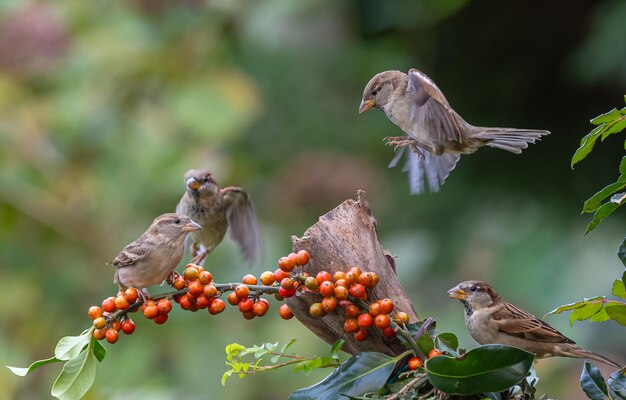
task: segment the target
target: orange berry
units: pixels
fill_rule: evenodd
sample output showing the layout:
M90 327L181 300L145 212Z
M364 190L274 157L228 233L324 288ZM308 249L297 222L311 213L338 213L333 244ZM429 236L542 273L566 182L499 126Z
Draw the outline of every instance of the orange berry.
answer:
M206 295L202 294L197 297L196 302L198 309L202 309L207 308L210 304L212 300L211 297L207 297Z
M393 311L394 307L393 301L387 298L386 298L380 301L380 312L384 314L389 314Z
M121 322L118 320L113 320L111 323L111 328L116 329L114 330L119 331L121 328Z
M262 284L266 286L268 286L272 285L275 281L274 273L270 271L266 271L261 274L260 279Z
M280 306L279 310L279 314L281 318L287 320L293 318L294 315L293 314L291 310L287 304L284 304Z
M361 313L363 314L360 314L357 320L358 324L360 327L365 328L370 327L373 323L373 318L370 314L366 313Z
M246 274L242 279L242 281L244 284L253 285L257 285L258 281L256 277L254 275L250 274Z
M367 338L368 334L367 330L363 328L360 328L356 333L355 331L354 336L355 340L359 341L363 341Z
M317 273L316 278L317 281L319 286L321 286L323 281L332 281L332 277L328 271L321 271Z
M281 288L283 288L287 290L294 288L294 282L292 278L284 278L280 283Z
M205 285L211 282L212 282L213 278L211 273L208 271L203 271L201 272L200 272L198 280L199 280L201 284Z
M96 340L100 340L104 339L106 335L107 329L95 329L93 332L93 336Z
M252 311L254 315L260 317L266 314L268 310L268 305L262 301L258 301L254 303Z
M352 317L356 317L360 314L360 310L359 309L356 305L352 304L350 305L348 305L345 309L348 316Z
M350 287L349 291L350 295L356 298L362 298L366 295L365 289L366 288L359 284L355 284Z
M294 266L297 265L297 254L292 252L286 257L288 258L290 263L294 265Z
M194 281L198 279L199 279L200 273L196 267L192 267L188 265L186 269L185 269L183 274L184 278L188 281Z
M203 285L198 280L194 280L194 281L189 282L187 286L187 292L189 296L196 297L203 293Z
M396 332L392 327L388 327L383 329L383 335L386 337L391 338L396 336Z
M296 267L295 259L287 257L281 257L278 262L278 268L287 273L292 271Z
M186 287L186 282L184 277L182 276L178 276L174 281L172 286L177 290L181 290Z
M106 325L106 319L103 317L99 317L93 320L93 325L97 331L98 330L103 329Z
M128 309L129 305L128 301L124 295L121 296L118 296L115 300L115 304L117 309L122 310Z
M156 304L159 313L168 313L171 311L172 307L171 301L165 298L164 299L160 299Z
M334 296L335 292L335 285L329 280L325 281L323 281L320 285L319 291L321 295L325 297L329 297Z
M345 279L346 277L346 273L342 271L336 271L333 275L333 281L336 282L341 279Z
M213 298L209 307L209 313L213 315L218 314L224 311L225 307L225 302L222 300L218 298Z
M294 296L296 291L295 287L290 289L286 289L282 287L280 287L279 290L279 295L285 298L288 298Z
M335 288L334 295L337 299L338 300L345 300L348 298L349 294L349 292L347 288L343 286L336 286Z
M248 298L241 300L238 305L239 310L243 313L247 313L252 312L254 303L252 299Z
M316 317L321 317L325 315L326 313L323 308L321 303L317 302L319 303L313 303L310 307L309 312L311 316Z
M230 292L227 297L227 301L232 305L238 305L238 304L240 300L236 293L234 292Z
M156 305L156 302L154 300L150 299L147 299L141 306L141 310L144 311L146 307L152 305Z
M357 279L362 273L362 271L360 267L356 266L355 267L351 267L348 273L353 273L353 275L355 275Z
M305 286L310 290L315 291L319 289L319 285L316 278L314 277L310 277L310 276L306 278L305 282Z
M195 298L193 298L193 297L186 294L182 296L181 295L179 302L180 307L184 310L191 310L195 305ZM158 314L158 310L157 308L157 312ZM145 315L145 311L144 309L144 313Z
M353 318L349 318L351 319L347 319L344 323L344 330L349 333L357 332L359 330L359 326L357 320Z
M421 360L417 357L413 357L409 359L408 364L408 368L411 370L415 370L423 367L423 364Z
M126 288L125 295L127 300L129 304L132 304L136 302L139 296L136 288L131 287L127 289Z
M391 320L387 314L382 314L377 315L374 320L374 324L380 329L383 329L389 327L391 323Z
M335 286L338 287L340 287L339 286L348 288L350 285L350 283L345 279L340 279L336 281L335 282Z
M255 316L253 312L245 312L241 314L246 320L250 320L254 318L255 318Z
M153 320L155 323L160 325L165 323L168 319L168 314L160 314L155 318Z
M249 287L244 284L240 284L235 287L235 292L238 298L241 299L247 298L249 295Z
M331 312L335 310L337 306L337 301L335 297L325 297L322 301L322 307L326 313Z
M206 297L211 298L216 296L217 294L217 288L212 284L208 284L203 287L203 293Z
M119 335L118 331L112 328L108 328L106 332L105 337L107 341L108 342L112 344L116 343L119 337Z
M97 318L102 317L103 313L103 311L100 307L96 306L91 306L88 311L88 314L91 319L94 320Z
M366 273L362 273L358 278L358 283L364 286L365 287L370 287L372 282L372 277Z
M443 352L437 349L433 349L429 352L428 356L428 360L429 359L443 355Z
M409 318L406 312L397 312L394 316L394 321L399 324L405 324L409 322Z
M121 329L123 333L129 335L133 333L135 329L135 323L131 320L133 319L127 318L129 319L125 319L122 323Z
M145 308L143 312L145 317L149 319L154 319L160 314L156 305L150 305ZM183 301L181 298L181 308L183 304Z
M372 282L371 287L375 287L378 284L379 280L379 276L374 272L368 272L372 277Z
M296 255L295 259L297 264L303 266L307 264L310 258L309 253L305 250L300 250Z
M290 273L286 272L279 268L274 273L274 277L276 282L280 282L285 278L290 277Z
M116 298L114 297L108 297L107 299L103 300L102 304L102 308L104 312L108 312L110 313L115 312L117 308L115 302Z
M368 311L370 315L374 317L381 313L380 305L380 301L373 302L375 303L370 304L369 309Z

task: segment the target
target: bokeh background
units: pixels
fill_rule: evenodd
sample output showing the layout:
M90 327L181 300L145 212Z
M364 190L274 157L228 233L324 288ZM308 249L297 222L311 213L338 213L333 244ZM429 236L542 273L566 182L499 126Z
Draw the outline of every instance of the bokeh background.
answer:
M610 138L572 172L568 163L592 117L622 105L626 82L626 1L614 0L572 2L435 0L381 2L372 0L298 1L191 0L57 1L2 0L0 12L0 364L23 366L51 355L58 338L79 333L90 323L85 310L116 291L107 262L147 227L155 216L173 210L183 190L182 174L190 168L211 168L222 185L243 185L255 200L267 247L265 262L252 268L254 274L275 266L275 260L290 251L290 235L299 235L323 213L364 188L380 224L380 241L398 257L398 272L420 315L436 317L439 329L457 333L464 347L476 346L464 329L461 304L446 298L446 290L463 279L487 279L506 298L538 315L579 298L606 294L623 269L615 254L624 234L624 212L620 210L587 237L582 236L589 217L579 215L583 200L617 177L617 166L624 149L619 138ZM324 354L329 348L296 321L279 320L275 303L269 316L246 322L233 308L216 317L175 311L164 327L139 318L135 335L120 338L100 367L88 399L154 398L277 399L320 380L328 371L294 375L288 370L219 383L224 369L224 347L233 341L248 345L299 338L293 350L303 355ZM438 195L409 196L406 176L398 169L386 169L393 152L381 139L401 133L377 110L358 116L357 109L365 82L380 70L418 68L433 77L458 112L473 124L550 129L553 134L518 156L489 147L463 158ZM551 316L547 320L583 346L626 362L625 330L614 322L569 325L567 316ZM558 359L538 363L539 391L561 399L584 399L577 382L583 361ZM0 399L46 398L60 367L52 364L23 379L0 368ZM207 260L206 267L222 282L237 280L248 271L232 242L226 240Z

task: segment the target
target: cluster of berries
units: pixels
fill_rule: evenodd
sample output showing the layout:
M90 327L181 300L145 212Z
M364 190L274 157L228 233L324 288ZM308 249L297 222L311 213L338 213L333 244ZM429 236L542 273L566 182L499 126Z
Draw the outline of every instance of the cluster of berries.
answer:
M408 366L409 370L417 370L418 368L422 368L424 367L423 363L420 359L419 357L413 357L408 360ZM432 349L427 356L429 360L432 358L440 356L445 354L440 350L436 349Z
M119 338L119 330L128 335L133 333L135 329L135 325L133 321L125 315L119 319L114 317L114 313L118 310L127 310L138 300L139 294L135 288L130 288L125 291L119 291L116 297L109 297L103 300L101 307L97 306L91 306L88 311L88 315L93 321L94 330L93 337L98 340L106 339L110 343L115 343Z
M203 309L208 309L208 313L212 315L218 314L224 311L225 307L225 303L220 297L221 293L214 284L212 275L209 271L205 271L202 266L189 263L186 267L183 274L175 278L172 285L176 290L180 291L186 289L186 293L172 297L176 301L182 309L194 312Z

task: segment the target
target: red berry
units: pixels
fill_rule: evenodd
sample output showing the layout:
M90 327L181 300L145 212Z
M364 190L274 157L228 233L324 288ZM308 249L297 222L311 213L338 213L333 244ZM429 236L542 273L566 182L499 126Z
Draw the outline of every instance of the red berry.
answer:
M340 280L346 278L346 273L342 271L336 271L333 275L333 280L335 283Z
M190 264L189 263L186 269L185 269L183 274L184 278L188 281L195 281L195 280L199 279L200 273L196 267L194 266L190 266Z
M335 281L334 283L336 287L343 287L348 288L351 283L350 283L344 278L343 278Z
M361 313L363 314L360 314L357 320L359 327L365 328L370 327L373 323L373 318L370 314L366 313Z
M117 309L122 310L124 310L128 308L129 307L129 303L124 295L120 296L118 296L115 300L115 304Z
M211 282L213 278L211 273L207 271L204 271L200 272L198 280L199 280L201 284L205 285Z
M280 269L277 269L274 273L275 280L276 282L280 282L285 278L290 277L290 274Z
M437 349L433 349L429 352L428 356L428 360L429 359L443 355L443 352Z
M365 287L370 287L372 282L372 277L366 273L362 273L358 278L358 283Z
M131 320L133 319L127 318L129 319L125 319L122 323L121 328L122 332L128 335L132 334L134 332L135 328L135 323Z
M296 255L295 260L297 264L303 266L307 264L310 258L309 253L305 250L300 250Z
M279 313L280 317L286 320L293 318L294 315L293 314L291 310L287 304L282 304L279 309Z
M416 370L423 367L423 364L421 360L417 357L413 357L409 359L408 364L408 368L411 370Z
M380 302L381 301L377 301L371 304L370 304L368 312L371 315L374 317L381 313Z
M365 288L361 285L359 284L355 284L350 287L349 291L350 295L356 298L363 298L365 294Z
M282 287L279 288L279 293L282 297L287 298L294 296L295 294L296 289L294 288L289 289L285 289Z
M359 326L357 320L353 318L352 318L345 320L344 326L344 330L349 333L357 332L359 330Z
M170 300L164 298L159 300L156 305L159 312L160 313L168 313L171 311L172 307Z
M103 311L100 307L96 306L91 306L88 311L88 314L91 319L94 320L97 318L102 317L103 313Z
M288 290L292 289L294 286L294 282L292 278L284 278L280 283L281 288Z
M225 307L225 302L222 300L218 298L213 298L209 307L209 313L213 315L218 314L224 311Z
M378 275L374 272L367 272L372 276L372 280L371 287L375 287L378 283L379 282L379 278Z
M118 320L113 320L110 327L116 330L116 331L120 331L121 327L121 322Z
M255 318L255 316L253 312L245 312L241 314L246 320L250 320L254 318Z
M107 329L95 329L93 332L93 337L97 340L101 340L105 338Z
M392 327L388 327L383 329L383 335L386 337L391 338L396 336L396 332Z
M360 328L354 335L355 340L359 341L363 341L367 338L368 334L367 330L363 328Z
M104 312L111 312L109 313L115 312L117 308L115 302L116 297L108 297L107 299L103 300L102 304L102 308Z
M359 309L356 305L352 304L350 304L345 308L347 315L354 318L358 316L360 314L360 310Z
M254 303L252 313L256 316L260 317L266 314L268 310L268 305L262 301L258 301Z
M227 297L227 301L232 305L238 305L238 304L240 300L236 293L234 292L230 292Z
M322 306L324 310L326 313L331 312L335 310L337 306L337 302L336 298L332 297L325 297L322 301Z
M281 257L278 262L278 266L282 271L287 272L291 272L295 268L296 262L295 264L295 259L291 259L288 257Z
M196 302L198 309L202 309L207 308L210 304L212 300L211 298L203 294L201 294L201 295L197 297Z
M212 284L208 284L203 287L203 293L206 297L211 298L215 297L217 294L217 288Z
M319 290L320 294L325 297L329 297L334 296L335 292L335 285L329 280L327 280L320 283Z
M252 312L254 304L253 300L249 298L247 298L241 300L238 305L239 310L243 313L247 313Z
M185 295L181 296L179 302L180 307L184 310L191 310L195 305L195 299L189 295L185 294ZM158 314L158 310L157 308L157 312ZM144 312L145 314L145 309Z
M247 298L249 295L249 287L244 284L239 284L239 285L235 287L235 292L238 298L241 299Z
M136 289L132 287L127 289L126 288L125 295L127 300L129 304L132 304L136 302L139 296L138 293L137 289Z
M389 318L387 314L380 314L376 316L374 320L374 324L380 329L384 329L390 326L391 323L391 319Z
M168 314L160 314L155 318L153 319L155 323L160 325L165 323L168 319Z
M323 281L332 281L332 277L329 272L325 271L321 271L317 273L316 278L317 281L319 286L321 286Z
M112 328L108 328L105 335L107 341L112 344L116 343L119 337L119 335L118 331Z
M196 297L203 293L203 285L197 280L195 280L188 283L187 288L188 294L192 296L192 297Z
M260 279L262 284L266 286L268 286L272 285L275 281L274 273L270 271L266 271L261 274Z
M143 312L145 317L149 319L154 319L160 314L156 305L150 305L145 308ZM182 306L182 299L181 301L181 308Z
M334 295L337 299L338 300L344 300L348 299L349 293L348 289L346 287L342 286L336 286L335 288Z
M182 276L178 276L174 281L172 286L177 290L181 290L186 287L186 282L184 277Z
M286 257L289 259L289 263L293 264L294 266L297 265L297 254L292 252Z
M380 312L384 314L389 314L393 311L394 307L393 301L387 298L386 298L380 301Z
M254 275L250 274L247 274L243 277L242 282L245 284L251 285L255 285L258 283L257 279Z

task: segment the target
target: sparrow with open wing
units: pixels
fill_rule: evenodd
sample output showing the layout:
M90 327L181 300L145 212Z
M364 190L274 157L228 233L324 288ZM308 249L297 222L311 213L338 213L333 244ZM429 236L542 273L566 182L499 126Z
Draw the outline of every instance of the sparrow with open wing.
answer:
M518 154L530 144L550 133L544 130L478 127L471 125L453 110L442 92L430 78L416 69L412 69L406 74L400 71L385 71L374 76L365 87L359 109L360 114L373 107L381 109L392 122L403 130L406 136L386 137L387 143L401 148L392 161L390 167L395 166L401 157L406 146L413 150L408 155L406 170L408 168L411 193L418 194L424 190L424 175L428 182L431 192L437 192L457 163L461 154L469 154L484 146L496 147Z
M231 238L238 244L247 262L253 264L261 258L262 252L262 243L258 224L253 204L246 191L239 187L230 187L220 188L210 172L205 170L190 170L185 175L186 190L176 208L177 212L187 215L202 226L202 230L191 234L191 238L198 244L202 245L205 249L195 256L193 261L198 263L221 242L227 230L229 230Z
M157 217L146 231L136 240L126 246L111 263L116 269L114 281L119 285L120 289L124 290L129 287L140 289L143 297L148 297L146 287L159 284L170 277L183 256L184 250L184 241L188 233L202 229L200 225L191 220L188 216L179 214L169 213Z
M617 363L605 357L576 346L575 342L565 336L550 325L516 306L501 299L492 287L483 281L464 281L448 291L450 297L460 300L465 308L465 317L466 325L471 336L480 344L502 344L517 347L535 354L537 358L556 356L582 358L598 361L619 368L623 367Z

